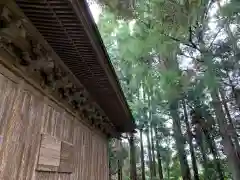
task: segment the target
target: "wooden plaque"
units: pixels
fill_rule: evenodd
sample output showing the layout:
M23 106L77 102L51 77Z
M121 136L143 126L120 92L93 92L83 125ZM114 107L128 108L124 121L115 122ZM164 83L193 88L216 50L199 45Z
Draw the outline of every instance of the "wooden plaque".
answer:
M39 155L38 164L37 170L42 171L57 171L60 164L61 143L62 142L58 140L49 135L43 134L41 140L40 151Z

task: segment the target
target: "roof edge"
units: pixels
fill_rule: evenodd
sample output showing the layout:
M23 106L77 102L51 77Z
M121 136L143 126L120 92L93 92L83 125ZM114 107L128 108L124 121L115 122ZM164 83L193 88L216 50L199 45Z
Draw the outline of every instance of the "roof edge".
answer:
M130 121L125 126L124 124L124 129L119 131L121 131L132 132L135 128L136 126L133 120L134 119L131 112L124 94L121 87L118 77L111 62L105 46L102 39L101 35L95 22L89 7L85 1L86 0L70 0L74 10L76 14L81 21L92 44L92 45L98 56L101 60L99 62L106 73L111 84L116 94L116 95L121 103L124 110Z

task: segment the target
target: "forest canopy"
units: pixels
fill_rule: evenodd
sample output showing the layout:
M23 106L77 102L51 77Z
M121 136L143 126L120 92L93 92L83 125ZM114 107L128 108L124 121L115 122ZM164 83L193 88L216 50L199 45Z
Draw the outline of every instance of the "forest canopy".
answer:
M98 27L110 57L111 62L114 66L137 125L137 134L123 134L122 140L111 140L110 145L110 160L111 174L121 180L176 180L180 179L187 180L208 180L212 179L223 180L240 180L240 147L239 143L240 123L240 88L239 84L240 66L240 0L91 0L91 3L96 3L103 9L99 18ZM117 145L122 148L113 148Z

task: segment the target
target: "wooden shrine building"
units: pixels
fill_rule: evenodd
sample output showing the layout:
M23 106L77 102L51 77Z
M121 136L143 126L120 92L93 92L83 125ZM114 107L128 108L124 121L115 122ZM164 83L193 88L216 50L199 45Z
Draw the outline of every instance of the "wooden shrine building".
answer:
M0 0L0 180L108 180L108 138L119 137L122 132L132 132L135 126L133 122L131 114L99 33L87 6L83 0Z

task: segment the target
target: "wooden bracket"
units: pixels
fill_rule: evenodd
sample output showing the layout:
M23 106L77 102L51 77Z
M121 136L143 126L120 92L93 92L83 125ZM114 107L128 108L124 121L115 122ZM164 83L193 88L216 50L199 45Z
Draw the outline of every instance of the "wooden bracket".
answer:
M31 78L35 81L38 82L43 89L48 89L53 95L57 95L60 100L67 104L71 106L73 110L78 110L83 113L86 118L89 119L89 124L100 129L103 132L107 132L111 134L111 130L110 132L109 129L114 129L114 126L111 125L109 120L105 121L106 117L103 111L100 111L98 106L91 99L88 93L81 83L75 83L72 77L72 73L68 71L58 63L55 60L52 52L46 48L34 34L29 27L32 26L30 22L26 22L26 18L20 17L6 5L0 3L0 20L1 24L0 29L0 48L3 49L15 59L14 65L18 68L22 70Z

